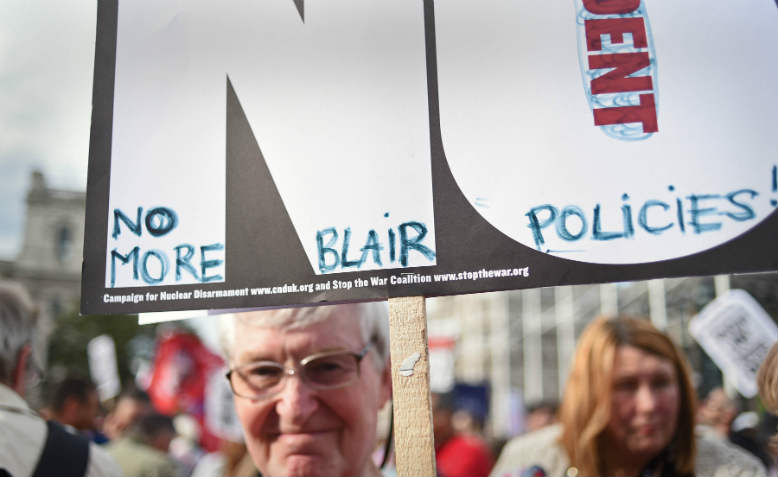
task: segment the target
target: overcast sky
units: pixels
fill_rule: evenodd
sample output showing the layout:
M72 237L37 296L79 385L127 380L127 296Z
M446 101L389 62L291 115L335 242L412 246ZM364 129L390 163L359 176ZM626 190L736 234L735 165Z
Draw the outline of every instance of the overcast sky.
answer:
M37 168L43 171L50 186L84 191L86 186L96 13L97 1L23 0L3 0L3 13L0 17L0 134L0 259L13 259L19 249L23 227L24 199L31 171Z

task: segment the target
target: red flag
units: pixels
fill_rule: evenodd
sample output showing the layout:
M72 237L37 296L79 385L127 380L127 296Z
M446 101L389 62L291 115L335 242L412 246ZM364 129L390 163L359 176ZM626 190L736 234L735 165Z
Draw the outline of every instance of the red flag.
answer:
M204 346L196 335L186 332L175 331L164 336L158 341L153 370L148 392L156 409L160 412L171 416L180 413L190 414L199 422L201 430L201 446L209 451L217 450L219 439L205 426L204 405L206 383L211 374L222 368L224 360Z

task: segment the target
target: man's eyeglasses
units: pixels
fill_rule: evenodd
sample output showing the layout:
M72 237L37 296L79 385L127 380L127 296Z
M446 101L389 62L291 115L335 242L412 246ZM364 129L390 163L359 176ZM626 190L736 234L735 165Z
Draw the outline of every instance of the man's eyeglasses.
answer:
M235 395L250 399L266 399L280 392L284 378L288 376L298 375L303 382L315 389L330 389L347 386L359 379L360 363L369 350L372 343L368 343L362 350L356 353L345 351L334 351L317 353L304 358L293 368L286 368L282 365L273 361L261 361L248 363L232 368L225 374Z

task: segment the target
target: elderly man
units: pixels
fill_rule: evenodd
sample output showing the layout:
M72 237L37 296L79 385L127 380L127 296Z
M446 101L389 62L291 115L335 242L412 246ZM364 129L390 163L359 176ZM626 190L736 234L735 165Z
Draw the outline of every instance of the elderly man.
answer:
M236 410L245 432L248 450L262 475L283 476L344 476L351 475L372 476L381 474L370 458L376 442L377 411L391 398L391 377L388 362L388 321L385 303L369 303L272 310L238 314L224 321L223 345L230 364L228 376L235 398Z
M19 285L0 281L0 475L88 475L92 476L105 475L111 476L122 474L117 465L104 451L81 436L70 434L59 424L45 421L26 404L23 397L33 374L31 350L37 312L27 294Z

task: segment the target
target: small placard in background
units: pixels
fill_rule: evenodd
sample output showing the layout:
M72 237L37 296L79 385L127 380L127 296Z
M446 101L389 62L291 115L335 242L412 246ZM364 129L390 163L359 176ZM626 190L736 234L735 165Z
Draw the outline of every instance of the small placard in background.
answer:
M108 335L100 335L89 341L87 346L88 360L91 378L95 382L100 400L105 401L118 395L121 387L118 370L114 340Z
M778 339L778 327L756 300L743 290L732 290L715 299L690 321L689 327L692 335L716 364L744 397L750 398L757 395L756 374L769 349Z

